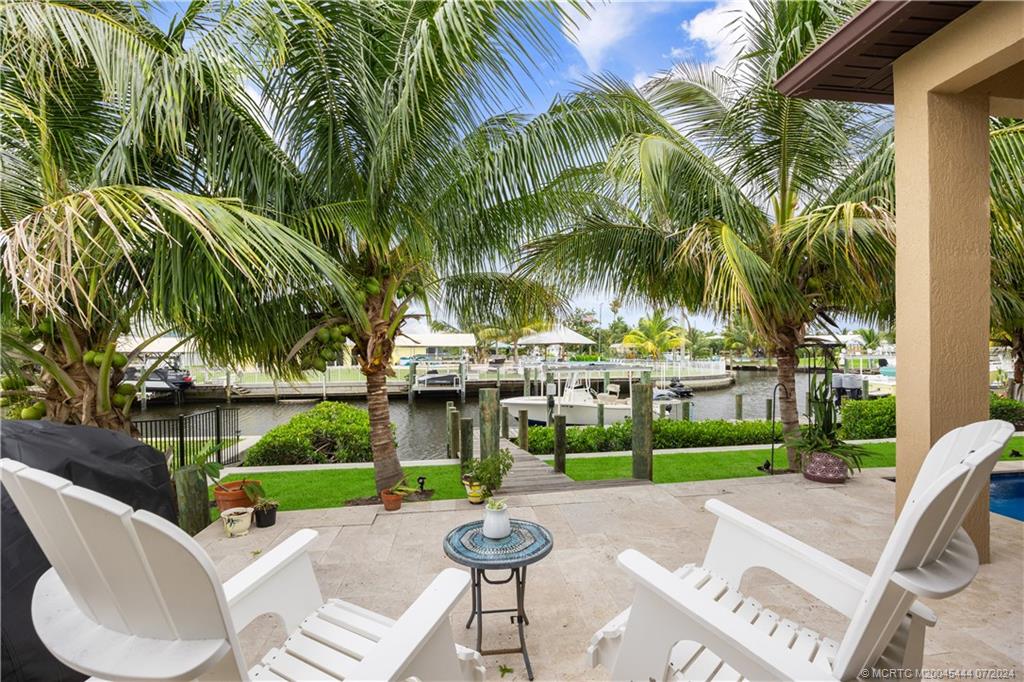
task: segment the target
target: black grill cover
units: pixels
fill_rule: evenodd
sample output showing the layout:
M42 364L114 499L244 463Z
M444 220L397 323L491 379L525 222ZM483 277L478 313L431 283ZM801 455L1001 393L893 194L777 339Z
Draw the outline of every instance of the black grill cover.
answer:
M110 496L138 509L145 509L176 523L177 519L170 480L164 454L124 434L94 427L58 425L45 421L4 421L0 427L0 455L65 478L76 484ZM2 677L4 681L57 681L84 680L85 676L65 666L52 657L37 636L31 621L31 600L36 580L51 567L5 490L0 498L0 565L2 569L2 597L0 601L0 635L2 639Z

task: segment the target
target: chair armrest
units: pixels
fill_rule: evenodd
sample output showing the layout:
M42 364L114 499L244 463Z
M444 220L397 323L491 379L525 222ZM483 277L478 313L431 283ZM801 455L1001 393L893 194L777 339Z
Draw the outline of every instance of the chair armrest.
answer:
M853 616L867 587L869 576L860 571L809 545L716 499L705 502L705 509L719 517L702 567L722 578L734 588L738 588L744 573L751 568L762 567L773 571L848 617ZM909 609L910 615L917 617L930 626L936 623L936 614L916 600Z
M405 679L411 674L418 676L424 675L422 671L406 670L408 666L416 661L419 653L429 646L441 655L433 658L433 665L456 665L455 647L450 625L450 612L469 586L469 574L461 570L449 568L439 573L429 585L377 643L374 649L362 660L352 674L352 679L361 680ZM436 679L453 678L453 673L450 669L447 674L435 675Z
M302 620L324 603L308 554L308 549L319 533L311 529L303 529L296 532L224 583L223 588L236 630L240 630L258 616L267 613L273 613L281 617L287 630L294 630Z
M695 641L706 647L746 679L757 680L815 680L832 679L827 671L796 655L729 609L724 608L709 595L691 587L663 567L636 550L626 550L619 555L617 561L634 579L638 587L625 637L630 637L629 628L639 627L645 621L655 621L656 630L640 634L646 641L661 636L669 646L680 640ZM649 661L658 659L661 653L648 649L626 650L631 643L624 639L618 658ZM622 675L617 669L612 675L617 679ZM637 671L633 670L628 675L637 676ZM665 607L671 608L675 613L671 614Z

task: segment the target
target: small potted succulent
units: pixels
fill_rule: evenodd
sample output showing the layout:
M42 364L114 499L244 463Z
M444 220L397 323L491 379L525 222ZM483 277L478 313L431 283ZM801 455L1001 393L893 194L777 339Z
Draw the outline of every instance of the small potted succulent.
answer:
M252 521L253 511L253 507L238 507L225 510L221 513L221 519L228 537L237 537L246 535L249 531Z
M483 519L482 532L484 536L493 539L501 539L509 536L511 532L510 517L508 506L505 500L492 497L487 500Z
M255 521L255 525L259 528L264 528L273 526L276 522L276 515L279 504L276 500L268 498L264 496L259 496L253 505Z
M404 478L397 483L389 488L383 489L380 493L380 497L386 511L395 511L400 509L404 497L409 494L417 490L409 486Z
M813 418L810 424L802 428L799 435L789 440L788 444L800 452L804 477L810 480L825 483L844 483L848 474L852 475L855 471L860 471L863 457L870 454L865 448L844 442L838 435L838 426L837 411L832 397L830 380L826 376L826 381L816 387L811 396L811 414Z

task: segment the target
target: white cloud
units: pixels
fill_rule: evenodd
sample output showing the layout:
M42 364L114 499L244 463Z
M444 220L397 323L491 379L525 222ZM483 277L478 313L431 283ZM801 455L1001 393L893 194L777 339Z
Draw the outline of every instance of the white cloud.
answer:
M672 46L669 50L669 52L661 55L663 59L677 61L690 61L695 58L693 47L680 47Z
M739 55L743 48L739 27L734 22L741 18L740 14L750 10L749 0L718 0L714 7L700 12L690 20L684 21L681 27L692 40L704 43L711 55L711 61L716 66L723 66Z
M601 69L605 53L615 45L633 33L638 23L639 16L646 9L643 3L613 2L590 7L588 18L580 15L573 16L576 26L569 25L563 26L563 32L569 40L573 42L586 63L589 71L593 72Z
M633 86L638 89L642 89L646 84L654 78L654 77L643 71L639 71L633 75L632 82Z

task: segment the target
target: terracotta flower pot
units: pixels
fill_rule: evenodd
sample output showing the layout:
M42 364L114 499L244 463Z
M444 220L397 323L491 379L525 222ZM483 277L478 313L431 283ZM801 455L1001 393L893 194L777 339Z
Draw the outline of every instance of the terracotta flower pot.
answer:
M803 471L804 477L810 480L823 483L844 483L846 479L847 465L841 458L826 452L815 452L810 454Z
M402 496L394 493L389 488L381 491L380 495L385 511L395 511L400 509L402 505Z
M214 496L218 509L222 512L232 508L241 507L247 507L251 505L252 501L242 488L243 483L254 483L259 484L261 481L251 480L226 482L214 486Z

